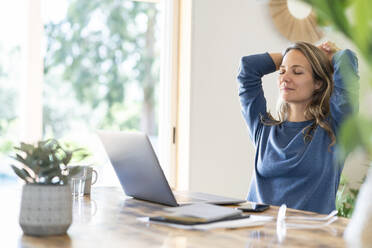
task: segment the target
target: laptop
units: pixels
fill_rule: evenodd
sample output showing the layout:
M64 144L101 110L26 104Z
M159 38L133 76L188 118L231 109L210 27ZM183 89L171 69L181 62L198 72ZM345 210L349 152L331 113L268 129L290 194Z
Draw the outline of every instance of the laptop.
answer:
M221 205L230 205L245 202L244 200L203 193L181 192L172 192L149 139L146 134L137 132L100 131L97 131L98 135L104 147L122 187L126 195L131 196L137 199L153 202L170 206L177 206L185 204L196 203L202 202Z

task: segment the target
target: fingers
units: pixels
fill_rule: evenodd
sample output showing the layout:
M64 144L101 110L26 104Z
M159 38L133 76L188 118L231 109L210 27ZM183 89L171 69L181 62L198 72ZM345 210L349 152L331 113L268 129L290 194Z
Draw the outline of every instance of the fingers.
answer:
M319 49L327 56L330 61L332 61L333 55L339 50L340 50L336 45L335 43L328 41L326 41L318 46Z
M326 42L321 45L322 49L328 52L331 52L333 47L333 44L330 42L328 41Z
M328 41L325 42L318 46L319 49L320 47L320 49L325 51L329 53L333 53L338 51L339 50L340 50L336 45L335 43Z
M331 45L326 43L323 43L321 46L323 50L328 51L326 52L331 52Z

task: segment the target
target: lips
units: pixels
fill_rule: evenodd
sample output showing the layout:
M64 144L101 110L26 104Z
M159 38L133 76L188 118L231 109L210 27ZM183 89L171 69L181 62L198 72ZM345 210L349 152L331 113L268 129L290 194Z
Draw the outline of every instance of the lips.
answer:
M292 91L295 89L287 87L282 87L284 88L280 88L280 90L285 91Z

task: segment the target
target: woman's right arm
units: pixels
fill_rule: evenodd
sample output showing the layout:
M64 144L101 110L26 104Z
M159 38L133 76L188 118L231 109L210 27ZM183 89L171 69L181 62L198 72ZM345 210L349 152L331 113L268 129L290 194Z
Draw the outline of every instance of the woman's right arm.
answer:
M283 55L280 53L269 53L269 54L275 65L276 69L277 70L278 70L281 64L283 59Z
M267 112L266 107L266 102L263 91L261 78L265 75L275 71L277 67L280 67L281 59L279 65L275 65L279 62L278 56L266 53L260 54L246 56L241 59L240 70L238 77L239 85L239 93L242 111L243 116L248 126L250 137L256 146L262 125L260 119L261 115L265 116Z

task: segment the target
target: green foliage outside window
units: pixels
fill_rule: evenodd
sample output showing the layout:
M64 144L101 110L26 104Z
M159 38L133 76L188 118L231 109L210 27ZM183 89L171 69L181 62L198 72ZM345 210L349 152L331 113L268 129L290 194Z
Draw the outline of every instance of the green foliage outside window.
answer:
M43 105L43 129L44 137L64 138L71 130L90 129L142 130L150 135L157 135L157 97L156 92L159 80L159 73L158 22L159 11L158 4L125 0L121 1L105 0L65 0L69 3L65 17L58 21L49 21L45 23L44 28L46 38L44 64ZM8 57L20 62L20 49L16 47L11 51L5 51L0 44L0 120L0 158L7 159L10 152L18 141L15 140L20 131L16 129L18 118L17 107L19 100L18 95L20 85L9 86L16 81L10 77L21 73L10 73L7 67L11 64ZM130 96L128 88L137 88L137 96ZM1 170L0 172L0 179L4 177ZM22 68L18 65L12 68Z
M57 22L49 22L45 24L45 31L47 40L44 64L44 76L45 80L44 99L45 104L43 110L44 134L55 137L62 137L76 119L84 120L89 128L129 130L141 129L151 135L157 135L156 112L156 92L159 73L158 49L156 49L156 34L158 12L156 4L132 1L92 0L70 0L65 18ZM140 89L141 99L128 101L128 88L134 85ZM67 107L62 109L59 101L55 99L63 99Z
M13 134L14 136L14 128L16 124L17 120L17 108L16 104L19 99L18 96L17 87L20 86L16 84L19 82L18 77L19 72L17 71L19 67L18 63L20 59L20 48L16 46L12 48L5 49L0 42L0 156L7 153L12 150L13 145L13 141L10 136Z

